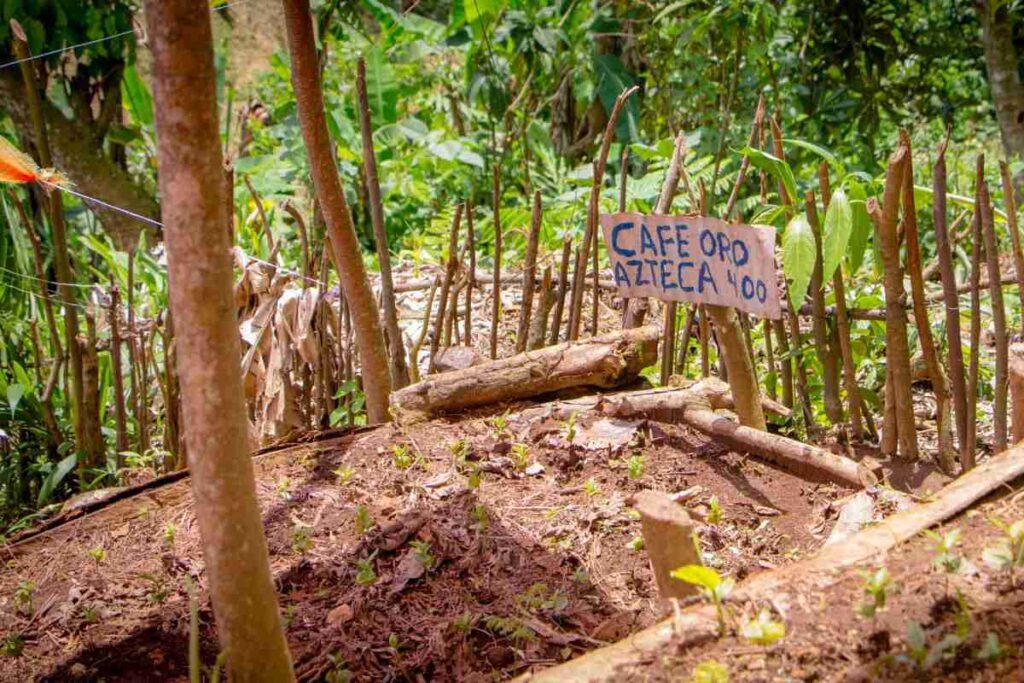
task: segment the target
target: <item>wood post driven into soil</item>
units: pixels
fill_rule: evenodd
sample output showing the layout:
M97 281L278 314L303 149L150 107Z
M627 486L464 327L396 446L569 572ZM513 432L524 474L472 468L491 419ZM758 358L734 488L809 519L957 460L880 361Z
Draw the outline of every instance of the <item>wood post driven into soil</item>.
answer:
M652 491L642 491L633 498L631 504L640 513L644 547L651 563L659 593L662 599L674 598L681 599L697 594L698 590L696 586L673 578L670 573L681 566L702 564L694 527L686 511L665 494Z

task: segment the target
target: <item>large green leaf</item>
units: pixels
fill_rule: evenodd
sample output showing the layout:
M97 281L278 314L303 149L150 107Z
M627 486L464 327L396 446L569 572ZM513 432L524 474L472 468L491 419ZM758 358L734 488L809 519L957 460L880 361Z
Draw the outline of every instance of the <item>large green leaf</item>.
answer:
M845 174L845 167L840 158L829 150L822 146L806 141L798 139L784 139L784 143L792 145L809 151L819 156L835 169L842 175Z
M12 383L7 386L6 393L6 399L13 418L13 416L20 401L25 393L25 387L19 383Z
M375 127L396 122L397 117L397 105L399 90L398 84L393 70L383 49L374 46L366 52L364 56L366 67L366 87L369 106L373 121Z
M597 93L606 112L610 115L616 100L623 91L635 85L636 80L617 56L612 54L602 54L595 57L595 67L598 77ZM636 94L625 103L616 127L616 142L629 143L638 139L639 106Z
M722 582L721 576L716 570L700 565L686 565L671 571L672 577L690 584L702 587L710 591L714 591Z
M844 191L840 189L833 195L825 216L822 240L823 284L831 281L834 272L845 254L850 241L853 225L853 213L848 199Z
M751 165L770 174L782 182L791 200L796 201L797 197L796 182L793 172L789 165L784 161L766 152L749 147L745 147L740 152L750 159Z
M783 261L783 270L789 283L789 293L791 304L798 309L804 301L813 271L816 258L816 250L814 237L812 229L806 218L802 215L798 215L791 220L784 231L782 239Z
M44 481L40 489L37 500L37 506L41 507L46 504L53 492L70 472L75 468L77 461L77 454L73 453L60 461L55 468Z
M154 119L153 104L151 94L133 65L125 69L122 81L122 94L135 121L144 126L152 126Z
M852 217L852 226L847 256L848 272L850 276L857 272L862 265L868 242L873 230L871 220L866 209L866 202L867 196L864 186L856 180L848 179L846 185L849 197Z

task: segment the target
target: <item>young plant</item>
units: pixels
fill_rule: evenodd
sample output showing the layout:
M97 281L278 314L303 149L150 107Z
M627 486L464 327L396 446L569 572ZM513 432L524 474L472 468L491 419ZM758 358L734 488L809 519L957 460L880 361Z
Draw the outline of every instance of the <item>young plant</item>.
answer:
M727 611L724 603L733 590L735 583L732 578L723 578L716 570L700 565L686 565L670 572L672 577L698 587L704 599L714 605L717 615L720 635L725 635L727 627Z
M415 540L410 543L415 556L423 566L428 571L434 568L437 564L437 559L432 553L430 543L425 541Z
M529 459L530 457L528 445L521 443L517 443L512 446L510 451L516 472L523 472L529 465Z
M884 566L872 573L868 572L860 572L865 581L862 591L869 597L867 601L857 606L857 611L862 617L873 619L886 605L890 579L888 572Z
M692 675L692 683L729 683L729 672L726 666L715 660L706 660L699 663L695 668Z
M292 541L291 546L292 552L298 555L303 555L313 548L314 544L311 535L311 531L309 527L304 525L296 524L292 528L291 539Z
M16 658L22 655L24 648L24 639L21 634L11 633L4 637L0 645L0 653L5 657Z
M645 547L644 540L642 536L635 536L625 545L630 550L634 552L639 552L643 551Z
M89 550L88 554L97 564L101 564L105 559L105 550L101 547L96 547Z
M82 621L87 624L93 624L99 621L99 614L98 610L94 605L82 603L79 608L79 615Z
M500 441L505 439L508 435L508 418L509 412L507 409L502 415L493 417L491 420L491 424L495 434L495 438Z
M393 455L392 460L395 467L400 471L404 471L412 467L415 461L407 446L402 444L393 444L392 449Z
M365 560L355 560L356 572L355 580L356 584L362 586L367 586L375 584L377 580L373 564L373 557Z
M175 545L176 533L176 526L173 522L169 521L163 529L163 542L166 547L173 549Z
M987 662L994 662L1005 657L1008 653L1007 649L1001 644L997 634L993 632L987 634L986 639L981 648L976 655L977 659Z
M368 533L374 527L374 523L366 506L360 503L356 508L354 519L355 523L355 531L357 536L361 537Z
M709 501L709 510L706 519L709 524L716 525L720 523L724 518L723 511L718 499L717 496L712 496Z
M147 596L154 604L163 604L171 593L167 584L166 577L162 574L144 573L139 576L148 583Z
M464 439L459 439L448 443L447 448L454 458L457 467L461 467L465 465L470 452L469 443Z
M479 533L487 530L490 522L489 515L485 506L481 505L477 505L472 510L470 514L474 522L474 526Z
M903 655L898 655L896 659L917 669L922 672L929 670L957 648L962 642L960 638L953 634L948 634L933 646L929 647L924 631L919 623L911 620L908 624L907 635L907 653Z
M572 444L576 435L576 425L577 413L572 412L566 420L562 422L562 426L565 431L564 438L570 444Z
M289 477L282 477L276 481L275 491L276 495L282 500L287 501L291 499L291 494L290 490L291 484Z
M324 676L325 683L351 683L353 676L352 672L348 669L344 658L342 654L340 652L328 654L328 659L331 663L331 668Z
M583 487L584 492L590 497L594 497L599 496L601 492L599 486L594 478L589 478L585 483Z
M983 559L989 566L997 571L1008 571L1011 586L1015 584L1015 567L1024 566L1024 519L1008 525L998 519L990 519L991 522L999 528L1003 535L996 544L985 548L983 552Z
M352 467L348 465L343 465L333 471L338 480L338 485L344 486L350 483L354 475L354 471Z
M756 619L745 620L740 629L740 634L747 640L756 645L767 647L784 638L786 634L786 627L784 622L773 620L770 612L766 609L761 609Z
M29 617L34 613L34 593L36 586L34 582L28 581L23 581L18 584L13 595L13 602L16 613Z
M642 478L645 471L645 461L642 455L633 455L626 460L626 462L629 478L634 481Z
M935 569L943 572L945 576L946 587L945 591L948 595L949 576L965 569L965 561L962 555L956 552L956 548L959 544L961 539L961 533L959 529L955 529L943 535L929 530L924 533L935 542L935 555L932 560L932 565Z

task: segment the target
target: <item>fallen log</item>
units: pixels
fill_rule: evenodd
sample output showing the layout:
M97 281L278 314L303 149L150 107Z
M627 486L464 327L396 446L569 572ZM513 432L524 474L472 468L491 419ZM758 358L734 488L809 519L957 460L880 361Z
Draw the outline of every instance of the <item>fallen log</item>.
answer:
M756 575L741 583L733 593L733 601L764 599L767 595L781 599L777 592L798 594L812 584L821 589L842 580L845 576L838 571L872 559L922 532L955 516L986 496L1024 474L1024 447L1018 445L990 459L946 486L929 502L919 504L823 549L806 560ZM538 683L580 681L598 682L623 680L627 667L650 659L671 645L674 654L717 637L718 625L714 608L709 605L697 605L611 645L592 651L564 664L538 672L525 674L516 680Z
M656 361L659 330L655 327L644 327L526 352L461 370L433 376L393 393L391 399L396 418L401 422L416 422L438 414L536 396L572 387L586 386L604 388L619 386L635 378L641 370Z

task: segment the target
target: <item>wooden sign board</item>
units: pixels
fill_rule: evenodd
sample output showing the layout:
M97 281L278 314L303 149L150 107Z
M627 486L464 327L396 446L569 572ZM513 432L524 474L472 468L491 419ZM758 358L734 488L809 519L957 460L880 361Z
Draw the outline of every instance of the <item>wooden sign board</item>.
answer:
M775 228L732 224L712 217L689 216L645 215L636 213L601 214L600 220L618 291L623 297L653 297L663 300L711 304L732 307L760 317L777 319L782 315L774 260Z

